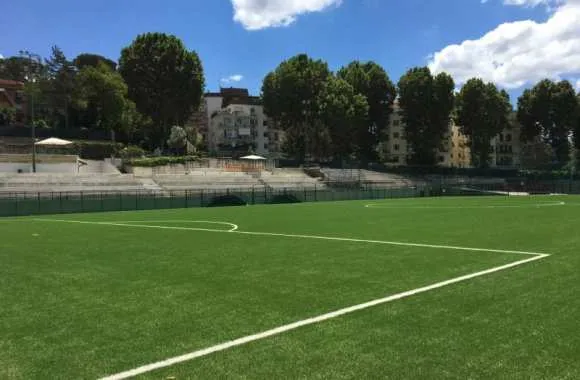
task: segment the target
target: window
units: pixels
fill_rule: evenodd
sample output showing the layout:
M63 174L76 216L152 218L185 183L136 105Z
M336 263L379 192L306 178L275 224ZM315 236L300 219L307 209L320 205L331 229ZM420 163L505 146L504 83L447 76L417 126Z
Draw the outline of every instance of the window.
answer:
M445 160L444 156L439 156L439 162L441 162L441 163L445 161Z
M398 144L394 144L393 147L394 151L399 151L400 147Z
M263 135L264 138L268 138L268 132L264 132Z
M264 149L269 149L269 146L266 142L264 145Z
M395 126L395 127L400 125L400 120L396 119L398 120L393 120L392 125Z
M268 121L266 120L263 121L263 126L268 126Z
M393 138L398 139L400 137L400 133L399 132L395 132L394 134L393 132Z
M503 134L500 134L499 136L500 138L500 142L503 142L504 140L504 138Z
M399 156L395 156L393 157L392 158L392 162L397 163L399 163L400 160Z
M512 140L512 136L511 134L507 134L506 136L506 140L507 142L511 142Z
M508 151L509 153L513 153L513 146L511 145L508 146Z

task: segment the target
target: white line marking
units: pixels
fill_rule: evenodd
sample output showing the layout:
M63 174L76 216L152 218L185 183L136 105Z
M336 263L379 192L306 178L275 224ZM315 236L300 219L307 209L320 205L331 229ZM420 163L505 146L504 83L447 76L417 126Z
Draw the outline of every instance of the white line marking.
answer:
M545 203L538 203L523 205L488 205L466 206L412 206L392 205L385 203L374 203L364 205L365 208L383 209L486 209L509 208L523 208L546 207L565 206L567 202L547 202Z
M454 250L497 253L531 255L533 256L542 255L546 255L546 253L540 252L536 252L482 248L430 244L375 240L336 237L312 235L290 234L264 232L234 231L230 231L215 229L168 226L142 225L108 222L79 221L75 220L45 219L35 219L35 221L68 223L109 226L159 229L189 231L197 231L221 233L225 232L246 235L297 238L334 241L339 241L378 244L413 247Z
M334 311L314 317L294 322L255 334L243 337L189 353L164 360L112 375L99 379L102 380L120 380L125 379L188 361L252 342L280 334L306 326L318 323L339 317L351 313L416 295L447 286L508 269L545 258L550 255L543 254L534 257L470 274L407 291Z
M210 224L225 225L231 228L226 232L233 232L238 230L239 226L233 223L217 221L212 221L190 220L134 220L132 221L119 221L119 223L125 223L129 224L130 223L191 223L206 224Z

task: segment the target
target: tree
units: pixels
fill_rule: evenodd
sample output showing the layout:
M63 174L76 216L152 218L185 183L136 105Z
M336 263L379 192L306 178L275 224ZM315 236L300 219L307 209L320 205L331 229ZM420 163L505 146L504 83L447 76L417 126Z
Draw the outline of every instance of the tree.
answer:
M46 102L48 116L52 121L52 125L68 128L69 124L69 109L74 88L74 80L77 70L73 65L66 57L62 50L57 46L53 46L51 52L51 57L45 60L45 65L46 77L41 80L39 85Z
M0 107L0 126L4 126L11 125L14 120L15 120L16 110L14 107Z
M262 98L264 106L264 112L283 130L287 132L289 144L285 147L288 153L304 159L315 150L312 144L321 138L319 118L319 103L322 91L331 74L327 64L320 60L313 60L304 53L284 61L272 72L266 75L262 88Z
M400 80L398 84L399 92L399 105L401 110L402 120L405 125L405 137L411 149L410 163L417 165L435 165L437 161L437 153L444 135L448 132L454 103L454 82L449 75L442 73L434 77L428 67L410 69Z
M319 100L320 110L319 108L320 125L328 134L331 145L329 151L336 158L346 159L358 152L358 144L357 136L364 127L368 125L368 114L369 106L366 97L357 92L348 82L340 78L334 77L330 77L323 88L320 95Z
M187 50L180 39L174 36L160 33L147 33L138 36L130 45L122 50L119 66L119 70L128 86L129 98L135 102L138 111L152 120L153 127L148 136L152 146L158 144L164 145L168 134L168 127L175 124L184 124L194 110L198 109L204 89L204 76L201 62L196 52Z
M392 106L397 94L397 89L388 76L385 70L379 65L374 62L368 62L362 63L358 61L354 61L347 66L342 68L338 71L337 76L347 82L354 88L355 92L365 97L368 105L368 111L365 123L360 123L356 132L352 137L358 149L358 154L361 159L365 161L375 160L377 158L377 148L384 130L387 128L392 110Z
M546 79L541 81L530 90L525 90L518 100L518 107L517 118L522 127L522 137L525 142L536 141L540 139L549 144L554 152L554 159L559 166L563 166L569 161L570 153L570 145L569 138L574 129L578 112L578 100L572 85L567 81L556 82Z
M117 67L116 62L105 57L100 55L88 53L84 53L78 55L73 61L73 63L78 70L80 70L88 66L97 68L100 63L105 64L111 68L111 70L115 71Z
M139 119L134 103L128 99L128 89L120 74L114 71L106 63L99 63L97 67L87 66L82 69L75 78L74 107L82 113L79 118L85 125L93 128L129 134Z
M492 150L491 140L509 125L509 120L512 109L508 94L503 90L499 91L493 83L485 83L480 79L475 78L467 81L461 90L456 100L456 106L457 122L460 126L462 133L469 137L471 150L472 164L477 167L488 167Z
M187 135L186 131L182 127L176 126L172 126L169 138L167 144L170 148L175 150L178 154L182 153L188 144Z

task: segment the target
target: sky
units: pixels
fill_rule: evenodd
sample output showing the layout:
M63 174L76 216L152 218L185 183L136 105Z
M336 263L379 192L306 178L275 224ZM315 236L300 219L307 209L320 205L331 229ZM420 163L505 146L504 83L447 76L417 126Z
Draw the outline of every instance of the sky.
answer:
M435 72L446 71L454 77L458 88L470 77L480 77L508 90L514 101L523 89L544 78L569 79L580 91L580 0L171 0L166 2L155 0L125 1L103 0L99 1L57 0L50 2L29 0L7 1L0 16L0 55L8 57L23 49L48 57L51 45L58 45L71 60L79 53L97 53L117 61L122 48L128 45L138 34L146 32L164 32L181 38L188 49L196 51L202 60L206 78L206 90L215 91L221 86L247 87L254 95L259 95L262 79L283 60L300 53L327 61L331 69L336 70L354 60L372 60L382 65L395 83L410 67L427 65Z

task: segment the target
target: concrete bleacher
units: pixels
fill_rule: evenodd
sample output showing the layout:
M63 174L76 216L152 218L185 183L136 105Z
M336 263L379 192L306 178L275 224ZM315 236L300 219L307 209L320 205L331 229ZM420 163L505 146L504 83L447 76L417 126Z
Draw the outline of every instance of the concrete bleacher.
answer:
M81 192L88 193L111 192L148 192L142 182L130 175L114 174L109 175L101 174L70 174L40 173L32 174L28 173L14 174L8 174L4 173L0 175L0 193L41 193L64 192Z
M305 188L321 188L325 187L324 183L319 180L320 179L310 177L300 169L274 169L271 171L266 171L261 173L260 178L265 185L272 189Z
M330 183L370 185L377 188L396 188L414 186L421 184L423 182L416 179L395 174L378 172L360 169L338 169L324 168L320 170L324 176L324 181Z
M170 191L201 190L248 189L262 186L259 180L252 176L242 172L232 172L208 169L196 170L192 171L188 174L162 174L156 175L151 179L165 190Z

